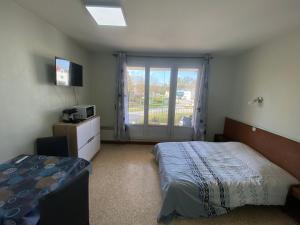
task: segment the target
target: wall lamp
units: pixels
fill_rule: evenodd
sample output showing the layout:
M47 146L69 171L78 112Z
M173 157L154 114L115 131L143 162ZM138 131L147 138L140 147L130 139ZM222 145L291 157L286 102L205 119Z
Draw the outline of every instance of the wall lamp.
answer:
M262 104L264 100L263 97L258 97L248 102L249 105L256 104L254 103Z

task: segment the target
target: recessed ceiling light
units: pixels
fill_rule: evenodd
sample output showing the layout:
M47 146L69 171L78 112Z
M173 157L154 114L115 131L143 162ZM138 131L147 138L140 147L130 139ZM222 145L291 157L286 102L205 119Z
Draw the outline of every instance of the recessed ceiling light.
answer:
M86 7L89 12L97 23L98 25L111 26L127 26L122 8L120 7L99 6L89 6L87 5Z

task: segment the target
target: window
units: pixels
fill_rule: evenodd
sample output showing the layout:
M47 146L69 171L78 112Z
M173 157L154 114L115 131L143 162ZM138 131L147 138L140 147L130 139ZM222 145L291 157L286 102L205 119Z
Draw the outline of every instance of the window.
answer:
M176 102L175 112L174 125L176 126L180 126L191 127L192 125L192 119L194 108L195 97L195 93L199 69L195 68L181 69L181 67L178 71L177 79Z
M129 121L130 137L134 139L139 139L170 140L189 139L193 133L192 124L194 113L194 109L197 96L197 84L200 80L201 72L203 61L193 58L166 58L144 57L127 57L127 72L129 108Z
M144 124L144 105L145 95L144 97L145 91L145 68L143 67L128 67L127 70L127 77L128 93L128 97L129 119L129 124Z
M169 68L150 68L150 72L149 93L149 103L148 118L149 124L154 125L167 125L168 121L169 100L170 92L170 87L171 69Z

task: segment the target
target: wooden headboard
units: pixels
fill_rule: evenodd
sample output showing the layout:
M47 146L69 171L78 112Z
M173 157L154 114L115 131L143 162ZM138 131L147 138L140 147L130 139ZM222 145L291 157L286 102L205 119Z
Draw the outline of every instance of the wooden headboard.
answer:
M230 140L241 142L246 144L254 149L259 152L271 161L287 171L294 176L300 181L300 143L269 132L258 128L254 131L252 130L252 126L243 123L226 117L225 123L224 130L224 136Z

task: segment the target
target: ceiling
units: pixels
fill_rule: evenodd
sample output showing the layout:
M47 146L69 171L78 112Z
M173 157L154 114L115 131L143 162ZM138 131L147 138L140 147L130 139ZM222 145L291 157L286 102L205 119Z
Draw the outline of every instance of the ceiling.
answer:
M294 0L171 0L123 0L122 4L125 11L128 27L102 27L97 25L85 8L82 0L14 0L21 5L47 21L91 51L121 50L135 52L180 53L219 53L232 54L255 46L275 36L293 29L300 27L300 0Z

